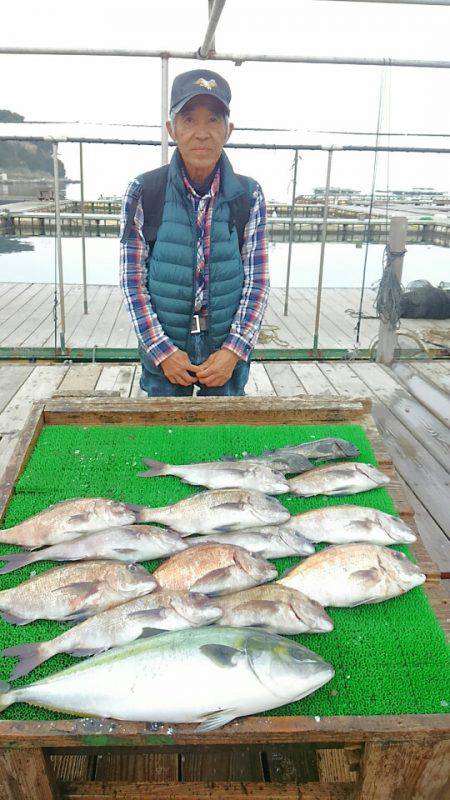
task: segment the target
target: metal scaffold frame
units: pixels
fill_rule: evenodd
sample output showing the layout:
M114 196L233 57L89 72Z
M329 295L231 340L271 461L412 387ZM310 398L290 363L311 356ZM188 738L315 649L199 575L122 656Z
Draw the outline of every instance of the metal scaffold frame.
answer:
M366 58L292 55L280 54L276 55L237 53L216 53L215 48L215 34L226 0L208 0L209 17L204 39L197 51L111 49L91 48L62 48L0 47L0 54L21 55L87 56L116 57L160 58L161 62L161 140L97 138L84 137L0 135L0 140L19 141L52 141L53 147L57 269L59 282L61 328L60 332L61 358L66 352L65 334L64 285L61 240L61 229L59 183L57 152L59 143L79 143L80 167L84 313L88 314L84 214L83 143L146 145L161 147L161 164L168 163L169 146L175 146L168 139L166 124L169 108L168 72L170 59L191 59L199 61L229 61L240 67L245 62L298 64L302 63L340 65L408 67L450 69L450 61L382 58ZM328 151L318 285L312 350L263 350L267 359L283 357L296 358L321 357L325 352L320 350L318 344L323 272L326 243L332 157L335 150L346 152L390 152L450 154L450 148L345 145L299 144L263 144L227 143L226 148L242 149L291 150L294 154L294 169L291 218L289 229L289 245L284 306L284 315L288 315L289 289L295 200L296 194L299 151ZM450 5L450 0L331 0L335 2L358 2L409 3L419 5ZM106 359L123 351L111 350L111 356L97 348L89 356ZM349 352L344 350L325 351L327 357L344 357ZM80 359L86 356L86 351L78 351ZM29 355L23 357L47 357L41 354ZM0 358L5 356L0 347Z

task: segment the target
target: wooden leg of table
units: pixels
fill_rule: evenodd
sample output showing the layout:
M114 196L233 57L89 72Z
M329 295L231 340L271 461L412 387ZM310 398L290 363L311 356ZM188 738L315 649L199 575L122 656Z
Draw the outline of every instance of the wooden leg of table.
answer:
M439 742L410 741L396 744L378 742L365 744L360 780L356 788L354 797L358 800L442 800L446 795L441 793L449 781L448 750L448 742Z
M37 749L0 750L0 800L58 800L59 795L56 783L53 777L51 769L42 749Z

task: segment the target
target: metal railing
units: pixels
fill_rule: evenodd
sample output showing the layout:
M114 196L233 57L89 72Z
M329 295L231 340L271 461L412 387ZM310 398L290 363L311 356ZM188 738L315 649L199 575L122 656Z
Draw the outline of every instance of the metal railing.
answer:
M389 152L443 154L450 155L450 148L348 145L298 144L278 144L228 143L225 147L229 149L245 149L288 150L294 154L294 167L292 191L291 213L289 225L288 252L284 305L284 315L288 316L291 265L295 212L295 199L297 195L298 161L300 151L321 151L328 154L326 167L319 267L312 352L313 357L319 353L319 339L320 317L328 223L332 162L334 152ZM53 145L55 213L56 252L60 303L60 337L61 351L65 350L66 334L64 299L64 277L61 240L60 188L57 164L59 142L79 143L80 153L80 209L82 221L82 228L81 232L82 246L83 300L84 313L88 313L87 287L87 273L85 239L86 234L84 200L83 143L105 143L161 146L160 140L113 139L93 139L85 137L59 137L58 140L50 136L12 136L0 134L0 140L31 141L51 141ZM171 141L170 146L175 146Z

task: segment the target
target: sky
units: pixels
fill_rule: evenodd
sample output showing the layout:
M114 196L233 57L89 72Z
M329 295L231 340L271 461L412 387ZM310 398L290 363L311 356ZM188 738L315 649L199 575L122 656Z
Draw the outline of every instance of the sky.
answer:
M276 134L246 132L234 135L236 141L373 144L374 137L327 135L320 130L376 131L381 79L385 81L382 130L405 133L450 134L450 69L392 68L298 64L268 64L170 60L169 81L180 72L201 66L218 71L229 80L232 91L232 120L238 125L296 129L289 132ZM217 52L342 56L450 60L450 7L314 0L227 0L216 34ZM23 114L27 120L78 121L82 126L64 125L64 132L93 131L92 123L102 123L101 133L124 131L104 127L104 123L158 124L160 120L160 60L146 58L18 56L0 54L0 106ZM23 0L2 7L0 46L58 47L197 50L202 43L207 22L207 0L137 0L127 5L117 0L80 0L75 4L52 0ZM159 149L124 145L85 145L86 198L121 193L136 174L160 165ZM392 154L379 156L376 188L395 187L428 186L450 191L450 156ZM234 168L259 180L268 198L287 200L290 193L292 154L269 151L230 151ZM371 191L373 155L338 153L333 158L332 184ZM298 194L325 183L326 153L303 153L299 168ZM78 178L78 148L68 144L59 146L69 177ZM407 136L408 145L450 147L450 140ZM406 143L406 139L391 137L391 144ZM157 129L146 134L157 139Z

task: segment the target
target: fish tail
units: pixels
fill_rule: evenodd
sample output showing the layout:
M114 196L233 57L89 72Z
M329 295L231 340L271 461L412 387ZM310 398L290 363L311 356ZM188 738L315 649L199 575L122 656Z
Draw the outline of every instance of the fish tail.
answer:
M1 555L0 560L6 562L0 569L0 574L6 574L34 562L39 561L39 555L36 553L25 552L27 553L17 553L9 555Z
M150 467L150 469L144 472L139 473L139 477L153 477L158 476L165 475L168 465L167 463L154 460L150 459L143 459L144 464Z
M13 670L10 676L10 680L14 680L18 678L26 675L39 665L47 660L52 655L46 648L47 642L37 643L30 643L12 646L4 650L0 653L0 657L18 657L19 661Z
M10 684L4 681L0 681L0 713L14 702L14 693L11 689Z

